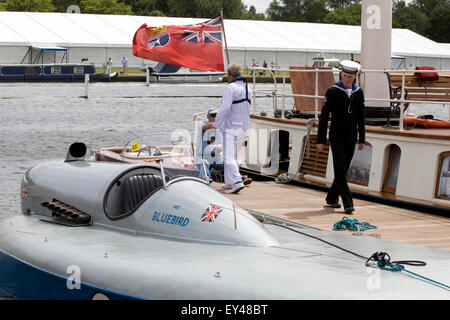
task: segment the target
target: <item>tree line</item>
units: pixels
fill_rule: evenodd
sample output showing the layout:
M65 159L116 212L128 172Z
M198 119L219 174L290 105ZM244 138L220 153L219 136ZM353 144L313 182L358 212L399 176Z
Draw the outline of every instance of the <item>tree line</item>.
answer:
M241 0L0 0L0 11L66 12L69 5L78 5L82 13L101 14L109 14L182 17L207 18L218 17L221 8L223 8L224 18L231 19L284 21L357 25L361 25L361 0L273 0L265 13L257 13L254 6L247 7ZM393 27L409 29L438 42L450 43L450 0L414 0L408 3L403 0L393 0Z

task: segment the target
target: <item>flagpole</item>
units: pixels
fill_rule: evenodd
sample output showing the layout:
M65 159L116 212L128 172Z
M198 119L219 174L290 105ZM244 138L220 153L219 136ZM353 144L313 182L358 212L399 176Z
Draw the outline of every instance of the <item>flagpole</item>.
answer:
M222 27L224 39L225 47L227 62L227 67L230 63L230 62L228 50L226 38L225 31L224 23L223 12L223 8L220 9L220 14L222 23Z

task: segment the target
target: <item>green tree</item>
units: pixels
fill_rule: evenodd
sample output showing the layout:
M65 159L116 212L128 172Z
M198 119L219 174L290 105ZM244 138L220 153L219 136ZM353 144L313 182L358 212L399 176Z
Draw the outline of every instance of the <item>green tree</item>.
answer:
M423 35L427 35L427 30L429 29L430 23L429 19L426 14L414 5L406 5L404 0L394 1L393 5L392 24L393 28L401 28L408 29Z
M123 3L130 6L132 10L135 15L146 16L150 16L155 15L150 13L155 13L158 9L156 5L157 5L157 0L124 0Z
M75 5L80 6L80 0L54 0L52 1L56 12L67 12L67 8L72 5Z
M118 3L117 0L81 0L80 5L82 13L101 14L111 14L132 15L133 13L131 7L122 2Z
M450 43L450 1L443 1L436 6L432 10L428 15L430 24L428 30L428 34L431 39L438 42Z
M251 7L247 10L246 11L246 7L241 19L250 20L265 20L266 18L264 14L262 13L258 13L256 12L256 8L253 6L249 6Z
M327 0L326 2L328 7L333 9L342 8L342 9L351 5L356 4L358 4L362 1L360 0Z
M361 4L355 4L342 8L337 8L334 10L329 12L324 19L325 23L335 24L352 25L361 25Z
M163 14L167 15L169 11L169 9L168 0L156 0L156 4L155 5L157 9L158 10L162 12Z
M242 0L167 0L167 11L164 13L168 16L186 17L207 18L212 18L220 15L220 9L223 8L224 18L240 19L245 11L245 8Z
M5 11L14 11L35 12L54 12L55 8L51 0L6 0L4 4Z
M287 21L314 22L322 22L324 18L327 14L326 4L326 0L281 0L281 4L277 0L273 0L270 5L266 12L267 16L272 20Z
M157 9L153 10L147 15L151 16L155 16L166 17L166 15L160 10Z
M428 16L432 12L435 7L441 4L447 2L448 4L449 0L413 0L409 5L409 6L413 6L415 7Z

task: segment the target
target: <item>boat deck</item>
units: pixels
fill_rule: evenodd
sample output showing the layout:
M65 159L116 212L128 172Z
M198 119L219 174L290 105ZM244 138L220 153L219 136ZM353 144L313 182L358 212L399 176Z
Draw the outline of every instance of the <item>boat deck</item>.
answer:
M366 133L383 134L397 136L420 138L436 139L443 140L450 140L450 128L420 128L416 127L405 130L402 132L400 132L398 126L393 126L390 128L385 128L381 126L369 125L365 124ZM266 116L256 115L252 114L250 118L255 119L269 121L286 124L305 126L307 125L307 119L302 118L298 118L286 119L276 118L272 116ZM317 123L313 126L317 127Z
M403 242L450 251L450 218L432 215L370 202L354 198L355 210L354 215L345 215L343 208L339 209L324 208L326 194L323 192L287 184L277 184L273 182L255 182L236 195L226 194L228 190L223 190L220 183L213 183L211 187L224 194L243 208L266 214L324 230L332 231L333 225L345 216L363 222L367 222L378 227L377 229L366 230L360 234L349 231L336 231L355 235L380 237L383 239Z

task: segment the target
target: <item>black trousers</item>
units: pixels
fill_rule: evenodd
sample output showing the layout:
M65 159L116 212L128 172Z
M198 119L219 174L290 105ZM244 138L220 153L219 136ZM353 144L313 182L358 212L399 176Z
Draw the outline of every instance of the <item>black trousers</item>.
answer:
M341 137L337 139L330 139L331 150L333 156L334 176L334 180L326 198L327 203L338 203L338 197L340 196L342 200L344 208L353 207L353 201L347 182L346 176L355 151L356 138L345 139Z

